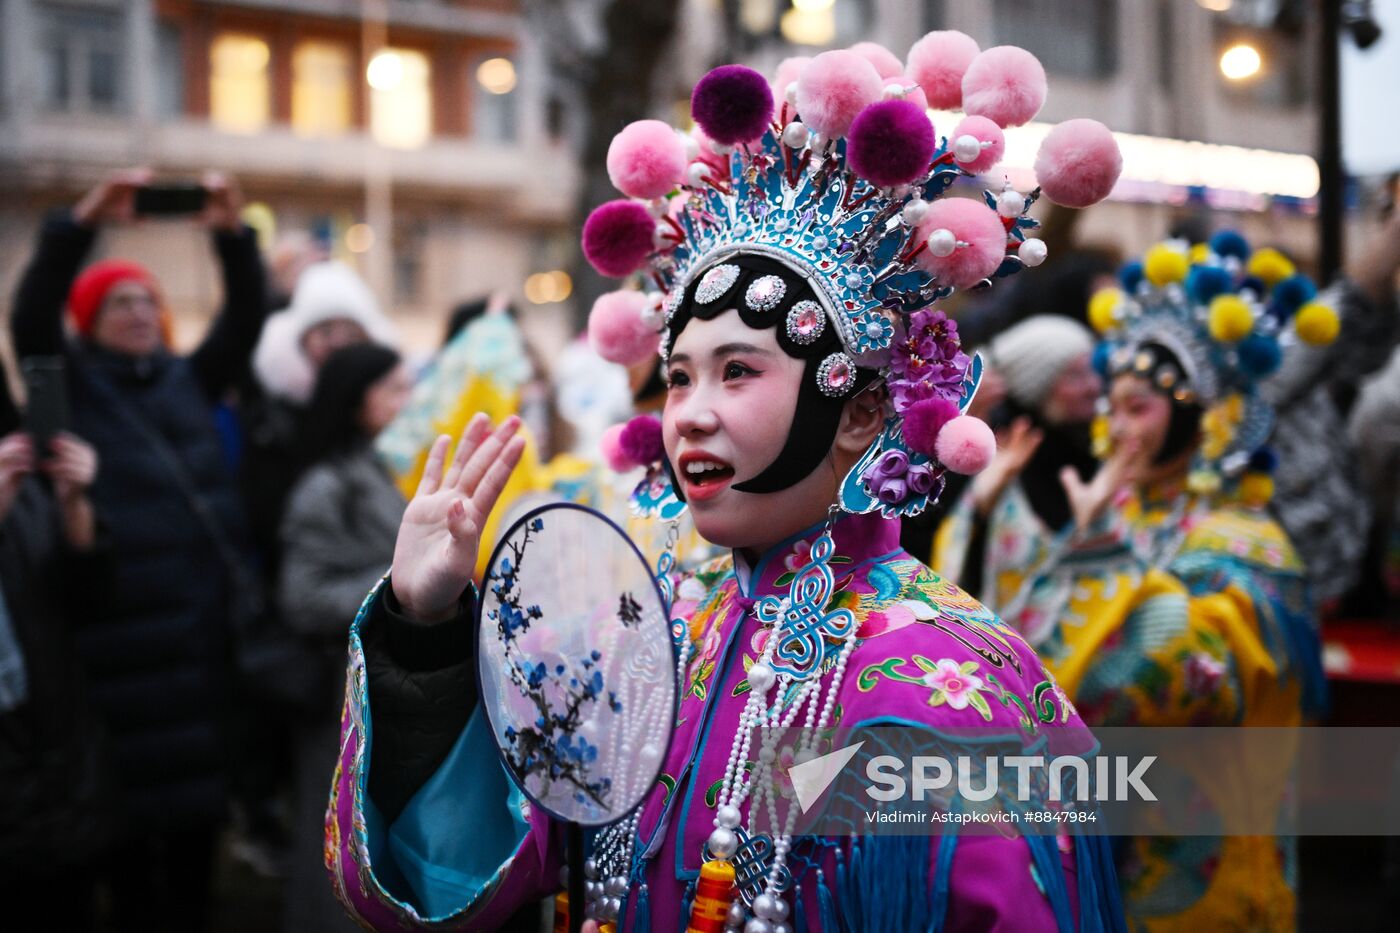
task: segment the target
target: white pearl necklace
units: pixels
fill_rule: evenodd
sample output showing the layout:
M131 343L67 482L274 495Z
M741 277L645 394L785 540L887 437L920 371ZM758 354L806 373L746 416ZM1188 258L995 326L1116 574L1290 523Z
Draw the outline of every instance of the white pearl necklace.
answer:
M775 829L780 825L777 794L773 774L779 738L805 709L804 730L793 763L802 763L814 757L820 735L829 727L849 659L857 640L855 625L845 636L824 698L821 691L822 666L819 662L801 682L788 673L775 674L770 664L775 646L780 642L787 613L780 614L756 662L750 667L747 677L750 689L731 747L717 803L714 829L706 844L713 858L732 858L741 844L736 830L742 819L740 808L747 798L750 804L748 830L751 836L755 830L756 817L766 801L770 823ZM727 933L791 933L786 920L790 909L780 888L800 808L789 803L781 831L774 834L772 859L764 891L752 900L752 918L743 910L742 901L737 900L726 921ZM759 759L750 773L744 771L755 730L760 731ZM795 683L799 686L787 707L781 701ZM776 699L770 707L766 697L775 688ZM830 523L822 534L830 535Z

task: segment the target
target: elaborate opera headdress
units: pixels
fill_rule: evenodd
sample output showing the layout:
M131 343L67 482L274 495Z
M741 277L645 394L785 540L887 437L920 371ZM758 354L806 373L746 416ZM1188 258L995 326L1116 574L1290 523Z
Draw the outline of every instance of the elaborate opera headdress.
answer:
M1334 341L1340 326L1335 310L1317 301L1317 287L1282 254L1270 247L1252 251L1241 234L1223 230L1204 244L1160 243L1120 271L1121 288L1105 289L1090 299L1089 322L1105 337L1095 356L1097 366L1107 378L1129 373L1143 377L1181 409L1195 414L1191 428L1199 427L1200 445L1187 481L1192 491L1208 495L1239 479L1242 498L1259 505L1271 496L1274 456L1264 445L1273 428L1273 409L1259 391L1259 384L1277 371L1288 353L1303 344L1324 345Z
M1057 203L1082 208L1107 196L1117 179L1122 161L1110 131L1092 120L1072 120L1051 130L1035 162L1040 187L1025 193L1006 187L967 198L948 194L957 180L991 171L1005 151L1003 128L1023 124L1038 114L1047 93L1044 71L1031 53L1008 45L982 51L962 33L937 32L915 43L906 64L873 44L782 63L774 85L750 68L732 64L710 71L695 87L691 102L696 128L685 135L654 119L631 123L615 137L608 153L609 176L626 197L595 208L583 228L583 253L601 274L632 278L636 287L602 296L590 314L590 339L604 357L632 365L659 351L663 358L687 321L735 309L750 328L775 327L783 351L808 363L791 436L777 462L746 487L767 492L805 477L830 448L843 402L879 381L890 390L883 431L840 487L839 505L851 513L916 514L938 497L945 471L977 472L995 451L987 426L963 414L977 385L981 365L961 351L955 323L929 306L957 290L977 287L1043 261L1047 251L1028 212L1042 193ZM630 425L611 438L612 460L664 464L656 426ZM641 506L666 518L680 511L665 469L639 488ZM928 105L966 112L949 134L937 135Z

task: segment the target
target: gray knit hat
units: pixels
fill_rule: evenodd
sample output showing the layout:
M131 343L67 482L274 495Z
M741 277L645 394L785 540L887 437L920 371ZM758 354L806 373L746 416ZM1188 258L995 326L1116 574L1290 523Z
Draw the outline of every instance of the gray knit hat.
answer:
M1094 345L1093 335L1084 325L1070 318L1058 315L1044 314L1030 317L993 338L987 348L990 364L1005 381L1009 396L1026 409L1039 410L1055 381L1069 363L1081 355L1092 352Z

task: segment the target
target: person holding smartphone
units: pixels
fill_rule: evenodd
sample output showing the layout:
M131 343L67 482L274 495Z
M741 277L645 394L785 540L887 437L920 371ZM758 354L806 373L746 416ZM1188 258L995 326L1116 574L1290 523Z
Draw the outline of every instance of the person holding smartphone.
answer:
M92 928L95 908L94 863L109 840L114 816L111 764L103 730L85 692L71 626L87 609L82 601L108 552L98 545L97 523L88 494L99 464L94 448L69 433L38 441L12 401L0 365L0 788L0 896L7 905L6 921L17 930L55 926L74 930Z
M153 185L150 171L130 170L114 174L45 225L16 293L11 327L19 358L58 357L63 363L71 432L90 441L102 463L90 495L110 534L114 562L107 584L75 635L94 703L105 717L116 749L122 793L120 838L105 871L117 928L201 930L206 926L217 830L225 812L232 680L231 641L236 606L245 605L243 506L213 418L213 406L246 372L267 311L264 275L254 232L240 221L241 196L231 179L206 173L197 196ZM107 258L83 267L104 228L136 221L139 207L148 212L179 213L208 230L223 274L224 304L205 337L189 355L177 354L170 343L167 311L157 277L140 262Z

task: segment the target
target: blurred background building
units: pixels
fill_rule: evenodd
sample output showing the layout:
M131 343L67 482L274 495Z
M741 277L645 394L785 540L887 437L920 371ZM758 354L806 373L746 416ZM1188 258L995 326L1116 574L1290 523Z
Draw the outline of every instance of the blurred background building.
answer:
M42 211L71 201L113 167L142 164L175 181L213 166L237 176L254 207L249 216L266 233L307 230L360 267L414 344L432 343L452 302L499 287L513 293L544 340L564 339L574 322L571 296L579 297L576 233L581 202L597 200L597 166L587 160L588 102L568 64L582 49L599 61L618 55L623 66L646 35L626 35L621 0L0 0L0 311L4 311ZM666 48L656 68L619 92L637 95L632 109L676 118L696 77L714 63L741 60L768 71L784 56L871 39L901 54L928 29L959 28L986 46L1011 42L1035 51L1051 74L1052 93L1041 122L1012 132L1006 165L1014 182L1027 171L1042 132L1068 116L1093 116L1124 135L1125 173L1114 200L1076 220L1075 239L1130 255L1172 227L1233 225L1306 259L1314 253L1317 22L1309 0L648 0L634 9L668 14ZM153 255L186 339L200 331L218 289L205 244L181 224L151 222L108 237L105 251ZM622 124L591 127L604 141Z

